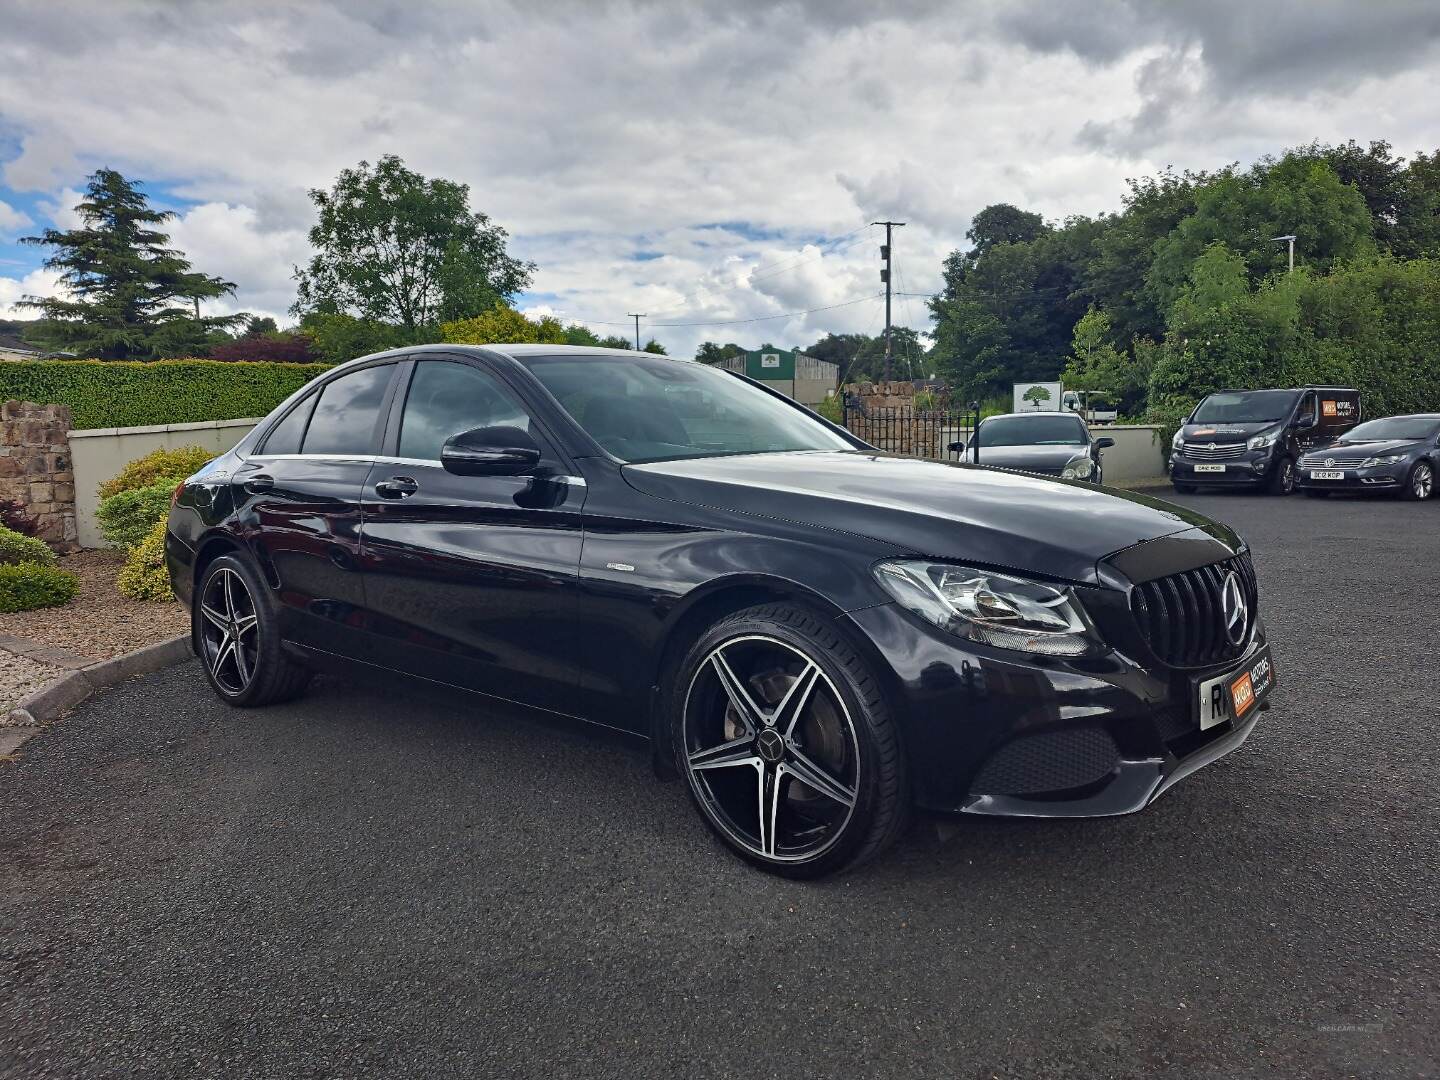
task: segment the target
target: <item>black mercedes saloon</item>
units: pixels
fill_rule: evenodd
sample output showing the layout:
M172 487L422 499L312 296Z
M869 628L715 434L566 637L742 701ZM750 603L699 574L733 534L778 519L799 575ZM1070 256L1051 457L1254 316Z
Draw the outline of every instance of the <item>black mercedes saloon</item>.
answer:
M1039 411L992 416L982 420L964 450L963 461L1103 484L1103 469L1101 451L1115 445L1110 437L1094 438L1084 420L1071 412Z
M416 347L367 357L336 367L295 393L237 445L176 488L165 547L174 590L192 609L192 644L217 695L235 706L261 706L301 694L313 670L361 662L648 737L658 772L682 779L703 820L734 853L776 874L815 878L885 850L911 812L1059 817L1129 814L1246 740L1276 685L1249 550L1231 529L1170 503L1072 481L886 455L758 382L700 364L634 352L500 345Z

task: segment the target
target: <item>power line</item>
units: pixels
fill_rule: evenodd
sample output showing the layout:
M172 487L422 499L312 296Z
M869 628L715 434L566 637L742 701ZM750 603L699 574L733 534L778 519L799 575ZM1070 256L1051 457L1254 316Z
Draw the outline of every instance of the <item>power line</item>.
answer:
M653 327L681 327L735 325L791 318L814 313L846 307L878 298L882 294L876 293L835 304L792 312L742 319L697 321L691 322L651 322Z

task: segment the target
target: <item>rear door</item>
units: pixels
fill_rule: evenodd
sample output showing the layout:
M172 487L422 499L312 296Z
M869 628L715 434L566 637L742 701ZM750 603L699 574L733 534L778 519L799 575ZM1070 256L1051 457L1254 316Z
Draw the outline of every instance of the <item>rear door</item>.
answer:
M367 602L377 613L382 662L397 669L558 712L576 712L574 614L582 533L583 483L503 375L475 358L426 354L410 363L395 396L386 444L365 485L363 539ZM448 437L477 428L503 425L527 429L542 449L541 476L461 476L447 472L440 464L440 448Z
M397 363L390 361L352 369L328 381L295 404L270 431L234 477L242 525L279 602L284 637L315 648L366 658L364 587L359 571L360 499L380 442Z

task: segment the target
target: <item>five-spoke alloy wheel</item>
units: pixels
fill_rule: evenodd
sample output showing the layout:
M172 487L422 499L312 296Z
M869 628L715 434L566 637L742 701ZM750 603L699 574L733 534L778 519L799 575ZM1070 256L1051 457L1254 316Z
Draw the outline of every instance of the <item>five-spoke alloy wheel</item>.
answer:
M677 696L676 760L706 821L730 847L749 860L788 876L813 877L866 857L892 840L902 818L900 761L895 735L876 683L843 641L804 609L777 604L731 616L701 638L681 669L684 681Z
M1425 501L1433 497L1435 485L1435 472L1433 466L1426 461L1420 461L1415 465L1410 474L1404 494L1406 498L1415 501Z
M260 576L242 556L227 553L205 566L195 589L192 612L192 638L212 688L225 701L236 706L256 706L277 703L299 695L312 675L283 652L270 601Z

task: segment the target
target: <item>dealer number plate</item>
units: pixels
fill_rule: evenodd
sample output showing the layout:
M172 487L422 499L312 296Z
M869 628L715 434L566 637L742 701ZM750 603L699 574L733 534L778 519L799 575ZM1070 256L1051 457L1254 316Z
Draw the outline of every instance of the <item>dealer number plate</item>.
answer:
M1270 694L1275 684L1275 670L1268 645L1242 666L1223 675L1204 681L1198 685L1199 727L1203 730L1232 719L1238 721L1244 719Z
M1194 465L1194 471L1198 473L1224 473L1226 470L1226 465L1220 464L1203 463Z
M1345 480L1345 472L1337 470L1311 470L1309 475L1312 480Z

